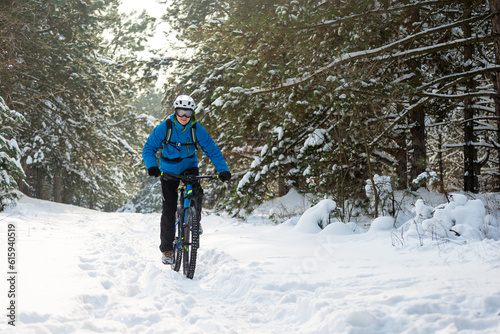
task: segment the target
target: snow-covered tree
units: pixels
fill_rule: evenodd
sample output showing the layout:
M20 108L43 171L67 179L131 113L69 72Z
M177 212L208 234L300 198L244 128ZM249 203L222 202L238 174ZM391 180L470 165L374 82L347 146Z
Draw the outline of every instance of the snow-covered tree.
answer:
M494 103L490 74L495 72L493 52L487 45L491 38L490 11L486 2L457 1L328 1L220 1L212 3L201 1L175 2L168 14L175 17L180 38L195 50L194 56L180 63L178 76L169 83L166 100L181 91L193 94L203 103L199 111L223 145L240 182L232 197L234 205L244 206L284 191L288 186L333 196L341 209L345 199L362 198L363 181L377 174L393 173L396 187L402 188L413 186L412 181L424 172L440 171L441 179L452 189L465 184L453 184L448 180L469 178L464 168L488 171L497 164L491 136L495 128L491 113ZM477 152L478 159L466 160L457 147L467 151L468 147ZM473 110L474 127L467 129L463 127ZM486 176L479 180L483 188L490 184L494 176ZM464 134L472 128L473 138Z
M17 189L17 181L21 180L25 177L22 167L20 163L21 153L19 146L16 139L16 132L20 125L24 121L24 117L18 113L9 109L2 98L0 97L0 178L0 211L4 211L4 208L13 204L18 197Z
M1 68L0 94L6 98L7 105L24 116L27 121L19 129L18 142L22 143L22 164L26 172L28 187L20 187L25 193L41 198L91 207L106 209L116 208L137 191L138 182L136 176L140 159L140 148L145 136L146 118L129 104L138 93L140 82L148 82L142 76L141 65L136 52L144 50L145 40L155 21L143 13L130 18L118 12L119 1L113 0L83 2L79 1L40 1L23 0L0 3L2 52L0 56Z

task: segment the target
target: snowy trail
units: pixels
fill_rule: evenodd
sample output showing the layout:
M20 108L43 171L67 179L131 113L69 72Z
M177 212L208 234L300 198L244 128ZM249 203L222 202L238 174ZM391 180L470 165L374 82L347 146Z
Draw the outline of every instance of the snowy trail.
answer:
M420 248L410 242L403 248L392 247L390 231L376 231L360 234L345 234L326 230L315 234L298 232L293 223L276 226L261 220L242 222L213 215L202 219L204 230L195 278L191 281L161 264L158 248L159 214L102 213L65 205L24 198L15 209L0 215L1 224L0 239L6 240L6 223L15 223L18 237L18 320L15 333L181 333L500 333L500 242L487 240L466 245L446 244L431 244ZM4 320L0 325L0 332L13 332ZM2 293L7 290L6 281L2 280ZM6 249L2 247L2 258L6 259Z

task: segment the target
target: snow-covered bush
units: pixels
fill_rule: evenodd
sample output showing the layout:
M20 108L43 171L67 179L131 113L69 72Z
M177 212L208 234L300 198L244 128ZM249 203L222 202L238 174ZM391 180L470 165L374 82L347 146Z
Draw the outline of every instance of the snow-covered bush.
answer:
M332 212L336 209L336 202L331 199L324 199L316 205L304 212L297 223L295 229L300 232L307 233L318 233L328 225L333 222L337 221L331 217Z
M370 231L379 230L390 230L394 229L395 218L388 216L377 217L371 224L370 227Z
M430 185L434 185L432 184L439 182L439 178L437 173L433 171L425 171L417 176L416 178L411 181L414 186L418 187L425 186L426 182Z
M325 235L350 235L358 233L360 233L360 230L357 224L353 222L346 223L340 222L334 222L325 227L321 233Z
M486 210L483 202L478 199L469 199L464 195L459 193L450 195L450 202L433 208L427 205L420 199L415 204L415 217L404 224L400 229L403 239L413 236L417 236L421 238L425 236L438 239L459 239L464 241L471 240L481 240L487 238L498 240L500 239L500 223L494 216L486 214Z

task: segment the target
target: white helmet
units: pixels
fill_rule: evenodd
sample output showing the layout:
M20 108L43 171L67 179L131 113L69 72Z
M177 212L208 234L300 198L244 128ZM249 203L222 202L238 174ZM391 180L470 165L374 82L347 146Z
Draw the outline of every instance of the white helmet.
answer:
M195 110L196 106L194 99L187 95L179 95L175 100L173 104L174 109L179 108L183 108Z

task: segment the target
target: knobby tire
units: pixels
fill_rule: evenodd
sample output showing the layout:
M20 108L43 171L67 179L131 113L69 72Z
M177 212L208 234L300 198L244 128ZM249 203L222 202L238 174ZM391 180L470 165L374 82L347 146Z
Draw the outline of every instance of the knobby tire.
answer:
M183 259L183 271L185 276L192 279L194 275L196 264L197 251L199 246L199 220L195 207L191 206L188 209L186 217L186 222L185 226L183 230L184 238L184 243L182 255Z

